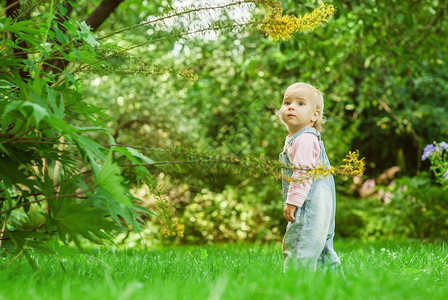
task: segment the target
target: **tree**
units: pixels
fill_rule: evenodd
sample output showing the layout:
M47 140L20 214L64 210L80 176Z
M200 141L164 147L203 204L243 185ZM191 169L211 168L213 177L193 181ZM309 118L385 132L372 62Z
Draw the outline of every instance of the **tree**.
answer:
M111 230L121 228L129 228L138 232L143 214L152 213L139 206L139 200L130 193L130 187L135 183L145 184L155 190L156 182L147 167L158 164L134 148L116 144L107 122L115 122L100 107L87 103L83 94L85 87L76 77L80 72L125 72L134 70L117 69L113 64L116 60L129 59L129 51L150 44L176 40L195 34L259 25L273 34L284 34L281 28L289 28L288 34L301 30L301 26L317 26L332 13L326 6L320 6L318 12L302 20L288 16L284 21L277 1L251 1L268 7L268 15L257 20L245 19L215 20L198 27L189 24L189 16L202 12L209 14L218 10L222 16L227 16L232 8L254 10L253 4L243 1L212 5L202 4L169 11L159 17L154 17L104 35L98 38L92 31L97 29L123 1L103 1L85 18L82 13L91 10L85 2L53 1L6 1L6 17L0 19L0 26L3 36L0 59L1 69L0 78L1 88L0 117L0 196L1 222L0 243L28 256L24 248L48 249L51 242L59 239L65 243L72 241L81 247L80 236L96 243L113 240ZM111 38L119 33L142 29L144 26L151 27L154 34L148 38L123 49ZM133 71L147 74L154 74L154 65L143 63L143 67ZM192 77L188 71L157 67L164 72L172 72L184 77ZM228 160L215 160L200 156L201 162L228 163ZM182 17L186 23L173 27L168 24ZM132 167L134 172L123 172L122 168ZM91 137L96 134L102 135L96 141Z

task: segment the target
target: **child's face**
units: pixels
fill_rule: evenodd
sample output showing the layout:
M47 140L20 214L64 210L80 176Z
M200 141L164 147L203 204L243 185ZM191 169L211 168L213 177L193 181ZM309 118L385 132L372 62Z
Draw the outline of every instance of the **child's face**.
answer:
M287 126L290 133L294 133L306 127L312 127L319 117L320 111L316 106L313 100L315 96L313 90L305 85L294 85L287 88L284 94L283 103L280 112L281 118Z

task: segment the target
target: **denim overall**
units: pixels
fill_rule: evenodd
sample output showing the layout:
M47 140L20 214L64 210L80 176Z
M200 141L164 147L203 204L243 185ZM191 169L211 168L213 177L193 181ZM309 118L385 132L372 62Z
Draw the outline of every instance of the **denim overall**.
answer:
M333 248L333 241L335 225L335 211L336 201L335 186L333 176L319 178L313 181L310 190L302 206L297 208L295 212L295 222L288 222L282 245L282 251L285 259L284 266L285 271L293 262L296 270L300 267L307 267L312 270L316 270L317 265L334 269L340 266L340 260ZM309 133L316 135L318 138L321 151L320 159L320 163L330 167L330 163L327 156L320 134L316 129L310 127L306 127L288 138L286 142L283 150L279 157L281 162L293 166L288 152L292 143L300 134ZM282 179L283 197L284 203L286 200L290 182ZM292 169L282 169L282 173L283 177L291 177L293 173Z

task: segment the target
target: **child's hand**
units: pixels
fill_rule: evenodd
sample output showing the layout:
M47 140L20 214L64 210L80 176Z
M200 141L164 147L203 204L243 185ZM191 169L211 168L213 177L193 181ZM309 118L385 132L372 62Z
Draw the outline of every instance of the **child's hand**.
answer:
M289 204L286 204L284 207L284 215L285 219L289 222L294 222L295 220L294 214L297 207L293 205Z

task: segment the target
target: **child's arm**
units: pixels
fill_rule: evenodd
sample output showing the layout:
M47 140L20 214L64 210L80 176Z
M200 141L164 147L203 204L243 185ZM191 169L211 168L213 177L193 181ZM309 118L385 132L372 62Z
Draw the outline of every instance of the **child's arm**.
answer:
M312 168L318 164L320 155L320 148L318 139L314 134L304 133L296 138L292 144L290 150L293 165L300 168ZM287 197L286 203L296 207L300 207L302 206L311 187L312 181L307 179L304 183L291 181ZM300 170L295 170L291 178L301 180L306 173L306 171ZM285 205L285 210L292 210Z

